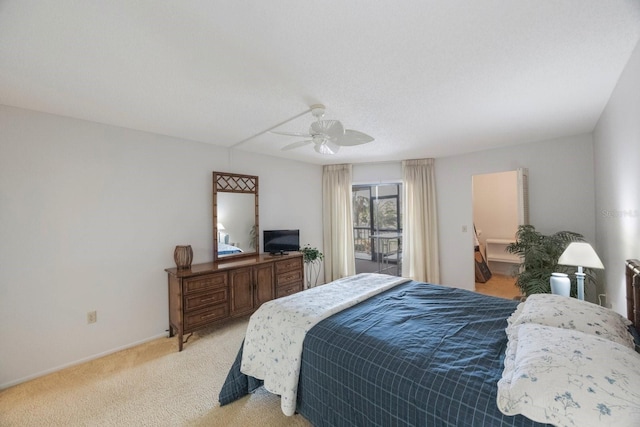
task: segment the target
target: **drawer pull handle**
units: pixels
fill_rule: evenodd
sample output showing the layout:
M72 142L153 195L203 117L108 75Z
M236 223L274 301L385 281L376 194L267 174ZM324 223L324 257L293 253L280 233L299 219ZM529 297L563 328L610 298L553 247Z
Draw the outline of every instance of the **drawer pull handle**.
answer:
M200 318L202 319L206 319L208 318L217 315L214 313L209 313L211 314L201 315Z
M298 279L300 277L299 274L290 274L288 275L284 275L280 276L280 280L282 281L286 281Z

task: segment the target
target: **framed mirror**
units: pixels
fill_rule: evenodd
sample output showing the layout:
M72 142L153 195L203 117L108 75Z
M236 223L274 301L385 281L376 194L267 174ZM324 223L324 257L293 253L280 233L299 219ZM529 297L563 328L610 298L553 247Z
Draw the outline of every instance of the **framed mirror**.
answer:
M213 171L213 225L214 261L224 260L246 256L258 255L259 251L259 213L258 176L218 172Z

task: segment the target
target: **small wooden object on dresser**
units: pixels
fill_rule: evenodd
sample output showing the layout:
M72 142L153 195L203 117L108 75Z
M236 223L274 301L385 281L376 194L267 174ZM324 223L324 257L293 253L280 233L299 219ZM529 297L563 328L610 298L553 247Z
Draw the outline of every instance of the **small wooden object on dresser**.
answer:
M278 256L263 254L228 262L222 262L195 264L188 269L169 268L165 270L168 274L169 310L169 336L178 335L179 351L181 351L185 342L184 336L197 330L232 318L250 315L264 302L301 291L304 283L302 253L291 253L290 255Z

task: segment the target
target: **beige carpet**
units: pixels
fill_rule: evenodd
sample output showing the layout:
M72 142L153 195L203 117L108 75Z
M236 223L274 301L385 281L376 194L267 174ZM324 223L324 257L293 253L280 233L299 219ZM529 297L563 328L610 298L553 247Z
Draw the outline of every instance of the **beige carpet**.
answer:
M239 348L247 325L247 318L218 328L212 328L193 335L181 353L177 352L177 338L163 338L9 388L0 392L0 426L230 426L310 426L302 416L285 417L281 412L279 398L262 390L224 407L220 407L217 401L218 394Z

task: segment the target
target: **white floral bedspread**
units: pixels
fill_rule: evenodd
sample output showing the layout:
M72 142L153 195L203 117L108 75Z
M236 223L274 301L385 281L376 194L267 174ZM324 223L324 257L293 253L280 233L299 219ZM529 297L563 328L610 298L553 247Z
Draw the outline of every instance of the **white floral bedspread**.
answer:
M307 332L316 324L331 315L365 300L410 279L374 273L365 273L337 280L325 285L264 303L251 317L247 330L243 350L241 373L264 380L264 387L270 392L281 396L281 407L284 414L289 416L295 413L298 382L303 342Z

